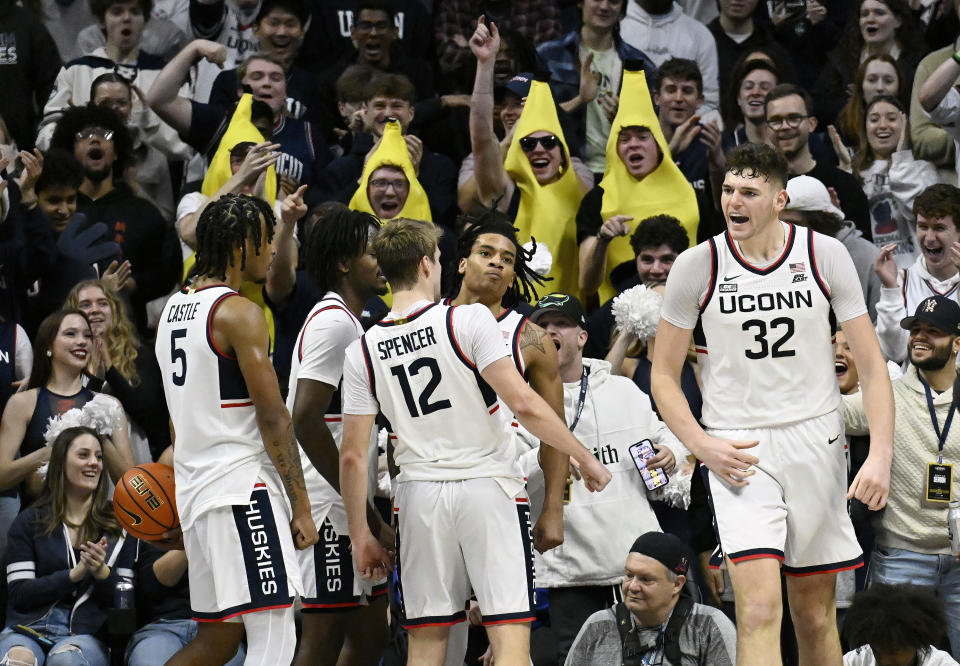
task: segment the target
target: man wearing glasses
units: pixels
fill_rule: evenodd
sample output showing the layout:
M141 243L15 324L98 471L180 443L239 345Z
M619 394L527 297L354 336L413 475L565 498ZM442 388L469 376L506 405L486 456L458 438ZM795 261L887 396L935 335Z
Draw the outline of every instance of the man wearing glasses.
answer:
M810 149L810 137L817 126L817 119L809 112L813 107L812 98L806 90L794 84L779 84L770 91L765 100L765 116L767 128L767 143L780 150L786 158L790 177L801 175L811 176L825 184L839 200L838 205L868 240L873 240L867 199L858 181L853 175L838 168L835 164L814 159Z

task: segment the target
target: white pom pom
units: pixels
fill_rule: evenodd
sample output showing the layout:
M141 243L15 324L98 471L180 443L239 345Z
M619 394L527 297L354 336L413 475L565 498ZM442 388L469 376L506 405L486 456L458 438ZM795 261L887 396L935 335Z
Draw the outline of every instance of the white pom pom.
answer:
M99 393L82 407L83 417L83 424L95 430L105 436L111 436L119 423L122 415L122 411L117 401L104 394Z
M49 461L45 462L34 471L41 480L45 480L48 472L49 466Z
M547 275L552 268L553 258L552 254L545 243L537 241L534 255L527 263L528 267L540 275ZM522 246L528 253L533 247L533 243L529 241Z
M612 310L618 328L623 331L630 331L643 341L651 339L656 335L663 299L659 293L642 284L625 291L615 298L612 305Z

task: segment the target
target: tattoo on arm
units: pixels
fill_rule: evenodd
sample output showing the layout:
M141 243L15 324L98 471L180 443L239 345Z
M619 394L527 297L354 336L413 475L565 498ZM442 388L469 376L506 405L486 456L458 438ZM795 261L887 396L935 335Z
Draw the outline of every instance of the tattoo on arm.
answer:
M544 339L549 337L543 329L534 325L528 324L522 328L519 338L519 349L523 350L529 347L535 347L540 353L545 353L544 344Z

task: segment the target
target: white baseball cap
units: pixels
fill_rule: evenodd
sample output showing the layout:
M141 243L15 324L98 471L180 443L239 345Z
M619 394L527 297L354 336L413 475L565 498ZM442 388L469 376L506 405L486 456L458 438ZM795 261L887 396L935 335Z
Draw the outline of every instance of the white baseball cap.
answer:
M829 213L841 221L846 219L844 212L832 203L827 187L818 179L805 175L801 175L790 179L785 186L789 199L784 210L812 211Z

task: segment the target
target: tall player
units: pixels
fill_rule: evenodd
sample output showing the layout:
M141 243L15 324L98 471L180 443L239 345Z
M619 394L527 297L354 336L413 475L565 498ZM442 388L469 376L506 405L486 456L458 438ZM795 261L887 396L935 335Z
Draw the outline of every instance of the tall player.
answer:
M197 224L197 276L192 285L169 298L157 329L156 352L163 377L165 395L176 435L174 455L176 495L188 565L191 606L200 626L195 640L171 658L168 664L223 664L233 656L246 631L248 648L245 664L290 664L296 643L292 601L301 591L295 548L307 548L317 541L290 416L284 405L268 351L268 329L260 308L237 293L242 280L264 281L271 256L274 214L261 199L230 193L206 208Z
M372 242L379 229L379 221L370 214L343 209L331 212L315 221L305 245L304 259L311 278L323 296L308 315L298 337L292 359L287 402L301 450L304 475L320 540L313 548L299 552L304 587L301 643L295 663L299 665L365 665L377 662L387 641L386 610L386 581L364 581L353 569L346 517L340 493L339 456L342 417L340 388L345 350L364 333L359 319L365 303L374 296L386 294L386 283L373 253ZM394 549L394 534L368 502L368 525L381 542ZM373 427L367 437L371 459L370 491L376 487L377 433Z
M729 154L721 198L728 231L680 254L668 279L653 361L652 390L665 423L707 466L719 537L734 588L738 631L738 664L780 664L779 633L781 614L780 572L786 573L790 611L797 633L801 665L840 665L842 658L836 625L834 591L836 572L861 566L863 558L846 511L845 498L857 497L875 511L885 506L892 453L892 390L876 336L867 314L854 265L843 245L834 239L778 220L786 201L787 166L782 155L767 145L746 144ZM842 326L859 369L871 434L870 455L847 492L840 396L834 370L831 313ZM703 381L703 431L692 415L680 387L680 373L693 330Z
M461 235L458 246L460 286L450 305L462 305L479 302L487 306L496 319L517 369L539 395L563 418L563 389L559 374L556 347L545 331L515 309L503 307L504 296L509 292L512 301L536 299L535 285L544 280L526 264L526 252L519 243L515 230L506 215L490 208ZM544 506L533 531L534 546L542 553L563 542L563 497L570 458L551 446L540 448L539 457L546 484Z
M398 568L409 637L408 663L440 665L444 660L449 626L465 619L463 604L472 589L476 594L497 663L509 666L529 664L529 624L534 616L529 512L522 477L510 439L498 415L498 394L532 433L578 462L589 489L603 489L611 474L574 437L550 407L521 379L491 312L481 304L460 306L436 305L441 288L437 229L430 223L399 218L386 224L373 242L378 261L394 292L393 311L348 348L344 370L344 433L339 464L355 564L365 578L386 574L390 556L369 530L366 519L368 436L377 413L382 410L398 437L394 456L399 469L395 505L399 553Z

